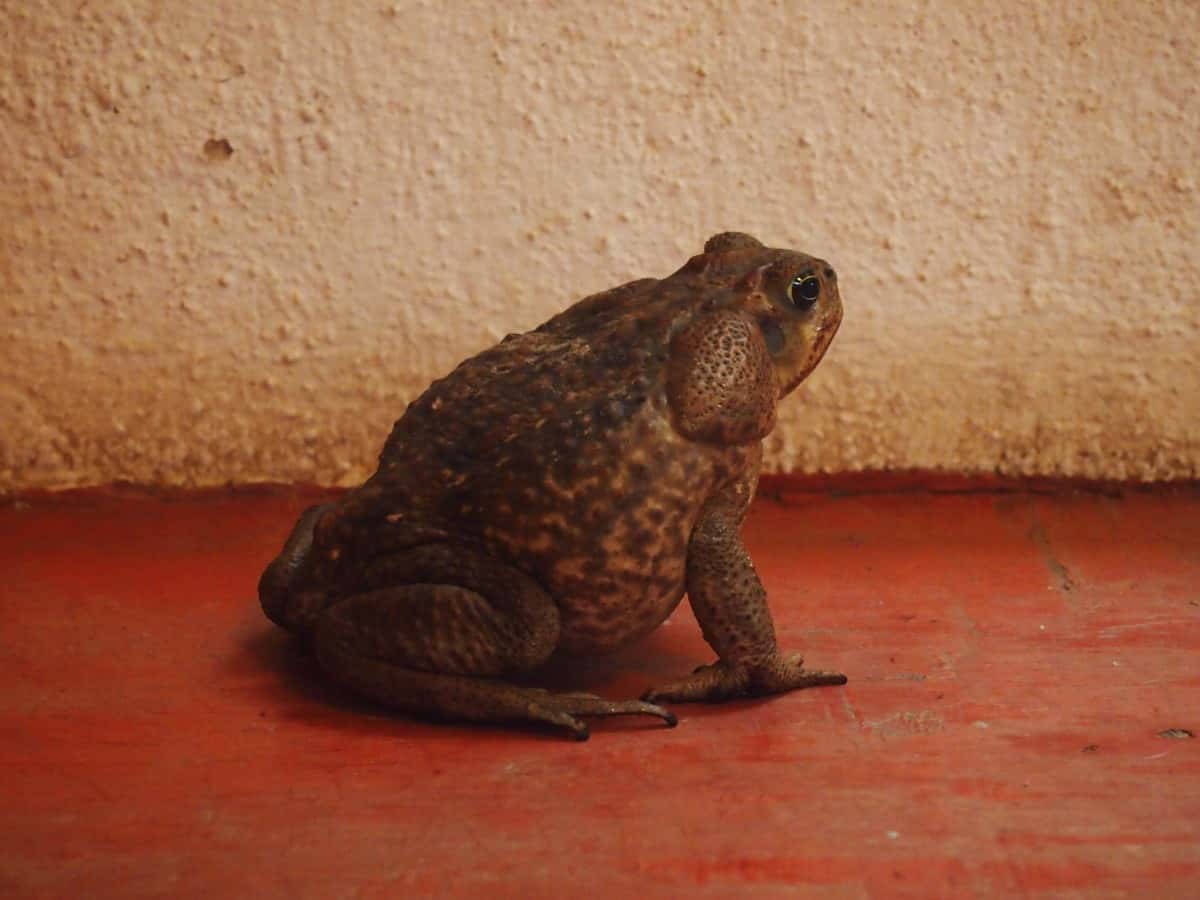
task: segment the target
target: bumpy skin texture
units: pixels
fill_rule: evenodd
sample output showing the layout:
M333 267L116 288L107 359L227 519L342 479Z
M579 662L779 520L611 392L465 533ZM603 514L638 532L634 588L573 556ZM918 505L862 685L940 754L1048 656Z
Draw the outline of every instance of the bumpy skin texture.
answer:
M321 664L333 678L383 703L421 713L482 721L520 719L549 722L586 738L585 715L650 714L675 722L660 702L728 699L846 681L842 675L803 670L801 660L778 652L765 593L738 534L760 473L761 441L775 424L776 406L820 361L842 318L836 276L826 262L795 252L765 247L747 234L727 233L710 238L702 252L666 279L642 279L584 299L532 331L508 338L462 363L410 405L385 443L376 475L335 502L306 511L258 585L263 610L278 624L312 641ZM609 651L654 629L686 594L719 661L633 701L611 701L585 694L553 694L503 680L539 667L554 651L573 656Z

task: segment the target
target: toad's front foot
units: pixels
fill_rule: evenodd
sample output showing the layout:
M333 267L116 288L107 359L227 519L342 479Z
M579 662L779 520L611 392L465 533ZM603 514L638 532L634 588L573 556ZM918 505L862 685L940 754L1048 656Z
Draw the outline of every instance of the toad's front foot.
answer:
M644 693L642 700L652 703L677 702L718 702L733 699L770 695L808 687L841 685L847 682L846 676L839 673L803 669L803 658L797 656L787 657L777 656L767 662L751 666L735 666L722 661L699 667L691 675Z

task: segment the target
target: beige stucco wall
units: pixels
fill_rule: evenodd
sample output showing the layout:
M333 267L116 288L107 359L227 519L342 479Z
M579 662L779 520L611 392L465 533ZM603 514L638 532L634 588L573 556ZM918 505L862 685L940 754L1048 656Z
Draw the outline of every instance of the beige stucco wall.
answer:
M842 332L810 384L788 403L769 448L773 467L805 471L912 468L1147 479L1198 477L1200 460L1200 3L1035 4L985 2L735 3L397 3L0 0L0 489L122 481L195 484L263 480L351 481L365 475L392 420L428 380L508 331L531 327L572 299L633 277L669 273L715 231L733 228L830 258L838 268L847 312Z

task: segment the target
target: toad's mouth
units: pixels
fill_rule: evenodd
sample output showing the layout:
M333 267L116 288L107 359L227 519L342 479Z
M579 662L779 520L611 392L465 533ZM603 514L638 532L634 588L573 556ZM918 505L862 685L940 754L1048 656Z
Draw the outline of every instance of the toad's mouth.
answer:
M841 318L840 313L835 320L825 324L818 329L815 338L812 364L814 368L820 362L831 343L840 325Z
M816 326L809 332L807 350L797 370L787 374L791 375L780 394L781 398L790 393L808 377L820 362L831 344L841 322L841 313L839 309L838 312Z
M817 329L813 362L814 366L819 362L830 345L842 322L843 312L840 302L835 308L832 315Z

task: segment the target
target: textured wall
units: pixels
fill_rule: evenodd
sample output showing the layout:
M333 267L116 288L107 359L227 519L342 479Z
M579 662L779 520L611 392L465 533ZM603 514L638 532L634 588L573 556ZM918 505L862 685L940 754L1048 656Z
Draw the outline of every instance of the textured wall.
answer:
M352 481L365 474L395 415L429 379L508 331L530 327L573 299L624 280L672 271L714 231L733 228L827 257L838 267L847 320L825 363L786 407L770 446L773 467L808 471L908 467L1153 479L1200 475L1200 90L1200 5L1195 3L1011 4L943 2L614 4L564 3L85 2L0 2L0 366L0 489L126 480L188 484L258 480Z

